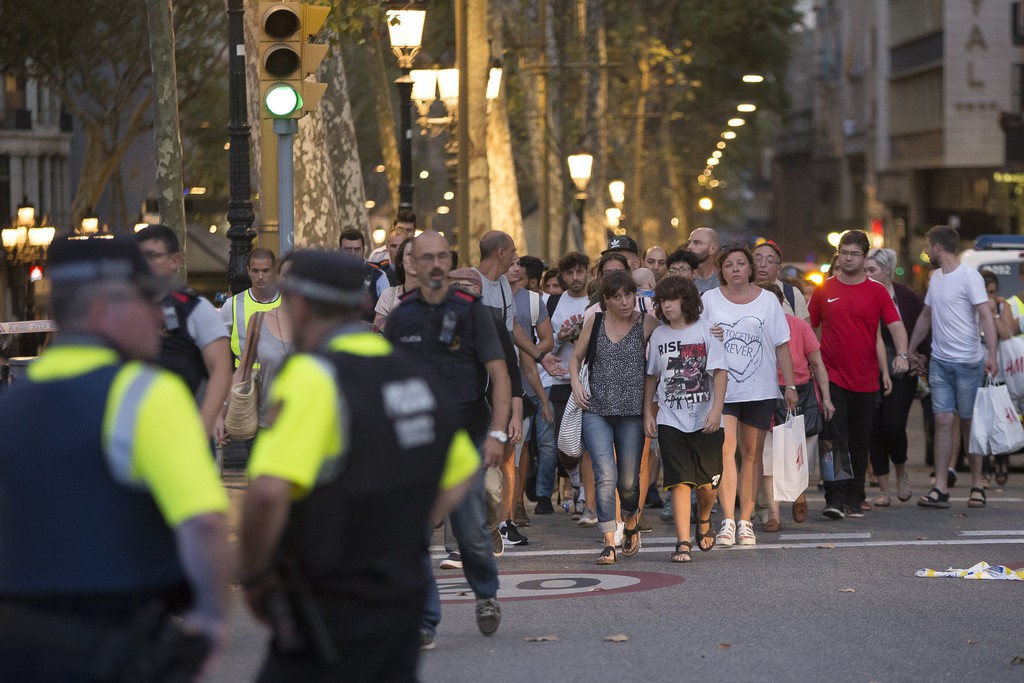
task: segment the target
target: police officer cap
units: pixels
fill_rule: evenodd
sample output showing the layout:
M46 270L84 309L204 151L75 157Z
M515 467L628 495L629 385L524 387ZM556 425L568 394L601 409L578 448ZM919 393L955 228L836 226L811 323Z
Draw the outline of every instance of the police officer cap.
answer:
M635 254L639 254L638 244L632 238L627 235L617 235L610 240L607 249L601 252L603 255L617 251L624 251L631 252Z
M52 284L59 286L72 286L107 281L127 281L139 286L146 294L159 295L169 290L171 283L163 278L154 276L133 238L122 236L85 236L71 235L55 239L48 249L48 275Z
M330 305L354 307L361 305L366 296L366 266L362 260L347 254L317 250L302 250L294 253L291 260L292 267L281 282L280 287L283 291L299 295L308 300Z

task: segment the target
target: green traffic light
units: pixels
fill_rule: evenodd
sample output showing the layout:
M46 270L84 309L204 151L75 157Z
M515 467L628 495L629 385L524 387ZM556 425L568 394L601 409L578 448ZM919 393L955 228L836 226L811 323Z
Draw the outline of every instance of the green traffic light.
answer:
M288 116L298 110L302 105L302 98L293 86L283 83L279 83L272 86L267 90L265 98L265 104L268 111L273 115L277 117L283 117Z

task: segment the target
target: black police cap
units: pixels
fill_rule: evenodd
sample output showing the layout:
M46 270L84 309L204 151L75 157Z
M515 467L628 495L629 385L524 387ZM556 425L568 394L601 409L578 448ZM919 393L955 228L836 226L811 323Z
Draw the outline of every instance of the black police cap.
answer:
M109 235L88 236L68 235L54 240L48 250L48 262L47 275L54 286L72 286L105 281L127 281L139 286L144 292L156 295L168 291L171 283L152 274L146 261L134 240L130 237Z
M308 300L331 305L354 307L361 305L366 296L366 266L363 260L347 254L317 250L302 250L294 253L291 260L291 268L281 282L280 287L283 291L299 295Z

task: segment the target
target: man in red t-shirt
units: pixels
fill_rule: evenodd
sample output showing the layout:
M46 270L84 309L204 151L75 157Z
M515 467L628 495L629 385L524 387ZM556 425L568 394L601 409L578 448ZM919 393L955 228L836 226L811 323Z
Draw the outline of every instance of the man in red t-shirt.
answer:
M880 324L885 324L891 332L898 354L893 363L893 372L904 372L908 369L907 334L898 312L884 286L864 275L864 264L869 247L867 235L860 231L847 231L840 240L835 275L824 282L809 302L810 321L821 339L821 354L829 377L830 393L836 412L828 427L832 437L848 441L854 477L850 479L825 483L826 506L822 514L836 521L845 517L863 517L865 496L865 480L873 418L879 398L879 365L876 342Z

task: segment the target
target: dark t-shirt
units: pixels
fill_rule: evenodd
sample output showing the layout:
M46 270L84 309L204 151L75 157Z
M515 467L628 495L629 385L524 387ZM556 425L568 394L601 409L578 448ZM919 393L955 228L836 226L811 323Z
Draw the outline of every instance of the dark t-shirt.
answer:
M466 428L474 439L482 438L489 426L490 410L484 398L488 377L484 364L492 360L503 360L505 356L492 315L474 296L452 289L440 304L432 305L420 298L418 290L404 296L389 318L385 333L386 338L397 346L408 349L420 358L445 390L443 397L460 415L460 425ZM450 313L454 321L450 344L442 343L441 338L446 316Z

